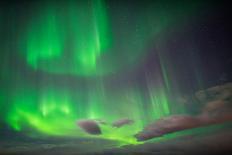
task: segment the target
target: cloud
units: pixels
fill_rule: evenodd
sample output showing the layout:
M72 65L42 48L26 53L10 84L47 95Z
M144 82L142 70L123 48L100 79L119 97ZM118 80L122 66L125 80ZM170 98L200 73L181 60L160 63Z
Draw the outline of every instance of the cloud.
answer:
M113 128L114 127L118 127L118 128L123 126L126 125L132 124L135 122L133 120L125 118L126 119L120 119L112 123Z
M221 116L213 117L209 117L205 115L197 116L177 115L164 118L152 123L145 127L142 131L135 135L138 141L142 141L150 139L155 137L159 137L169 133L171 133L187 129L189 129L204 126L222 123L229 121L232 121L232 114L228 113L226 114Z
M187 129L195 128L209 125L218 124L230 121L232 121L232 109L231 105L232 89L232 85L230 82L229 84L213 87L206 90L197 92L196 95L201 102L205 102L205 104L199 114L195 116L187 115L175 115L163 118L148 125L140 132L134 136L138 139L136 140L142 141L150 139L155 137L159 137L169 133L175 132Z
M161 119L146 126L142 131L135 135L135 138L136 136L137 140L142 141L150 139L155 137L159 137L165 135L165 134L174 132L186 129L188 129L200 126L202 124L201 120L196 117L185 115L174 115L176 116L172 116L164 118Z
M90 134L96 135L100 135L101 134L101 130L99 126L95 120L86 119L84 120L79 120L77 121L77 125L86 132Z

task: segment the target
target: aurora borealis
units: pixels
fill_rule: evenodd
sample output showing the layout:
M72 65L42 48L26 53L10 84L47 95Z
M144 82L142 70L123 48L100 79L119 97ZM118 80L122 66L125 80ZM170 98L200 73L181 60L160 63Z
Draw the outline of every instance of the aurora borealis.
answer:
M25 46L27 63L34 68L44 70L48 72L65 74L69 73L82 75L83 74L93 74L97 71L96 69L97 61L103 52L105 52L109 46L111 38L109 31L105 7L102 1L71 2L71 1L61 8L58 6L54 6L54 3L48 3L46 7L42 7L38 12L37 18L33 19L29 25L27 34L25 38L26 40Z
M215 54L210 60L219 68L209 67L203 59L203 49L198 42L197 34L192 30L195 22L203 23L204 18L209 18L205 12L208 2L190 1L192 2L152 1L140 2L100 0L77 1L71 0L57 2L53 1L21 2L13 4L5 4L6 8L2 7L0 14L0 31L1 35L0 80L0 128L6 126L16 132L21 132L30 135L36 133L57 136L102 138L116 140L123 144L138 144L133 135L150 122L171 114L194 113L198 107L191 107L187 104L179 103L179 99L183 96L210 85L216 80L210 80L211 75L221 76L228 73L228 64L221 64L223 58ZM101 125L103 134L99 136L88 135L75 125L78 119L98 119L110 123ZM136 123L120 128L114 128L108 124L122 118L131 118ZM217 49L221 46L216 44L212 49Z

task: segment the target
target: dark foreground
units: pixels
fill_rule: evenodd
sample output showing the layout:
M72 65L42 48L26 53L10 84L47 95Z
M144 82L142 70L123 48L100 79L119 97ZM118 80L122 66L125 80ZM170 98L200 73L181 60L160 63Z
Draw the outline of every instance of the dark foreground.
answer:
M200 154L232 154L232 130L228 128L229 129L221 129L213 132L209 134L197 135L189 135L163 141L153 142L148 142L144 144L138 145L130 145L121 147L117 147L117 144L114 142L106 140L94 139L81 139L59 138L31 138L20 136L16 136L9 138L5 137L0 140L0 155L60 155L78 155L85 154L89 155L93 154L102 155L118 155L122 154L135 155L149 154L162 155L182 155L191 154L195 155Z

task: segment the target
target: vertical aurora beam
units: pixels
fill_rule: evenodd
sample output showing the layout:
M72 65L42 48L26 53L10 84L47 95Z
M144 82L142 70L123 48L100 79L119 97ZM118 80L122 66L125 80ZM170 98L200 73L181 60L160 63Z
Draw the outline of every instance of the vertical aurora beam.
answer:
M64 35L62 34L62 30L60 26L62 23L57 19L59 19L55 8L50 6L47 6L37 18L32 19L29 29L27 33L27 46L26 51L27 61L29 65L36 69L40 67L40 60L47 61L51 61L59 58L62 56L64 48Z
M83 69L83 71L88 72L96 72L97 70L97 61L100 55L104 52L106 52L107 48L109 47L111 38L109 34L109 30L107 20L106 12L106 8L104 5L103 1L99 0L93 0L95 1L91 1L90 5L82 4L84 5L78 6L74 6L77 7L70 10L72 11L70 15L72 19L71 23L75 28L73 29L74 33L74 43L75 41L74 49L74 53L75 61L79 63L79 69ZM89 13L84 13L82 12L86 12L86 10L89 10Z
M152 106L152 116L153 114L152 118L154 119L158 119L162 117L166 116L170 114L170 109L168 101L168 98L164 91L164 90L160 89L162 90L153 90L153 88L149 88L150 90L149 89L150 98Z
M44 6L41 6L37 13L28 26L26 41L26 58L27 62L32 68L41 70L52 73L86 75L97 74L98 70L98 60L102 53L106 52L110 45L111 41L111 37L107 18L106 7L102 0L89 0L87 1L70 1L60 8L58 4L49 3Z
M87 115L86 117L92 119L104 119L105 115L106 117L107 115L105 111L106 109L104 104L107 103L105 93L104 85L101 79L97 79L98 82L95 82L89 81L88 93L87 97L86 95L88 105L86 109Z
M21 51L25 51L25 55L27 62L32 68L50 73L63 74L68 74L86 76L104 75L116 72L125 68L125 66L129 68L131 66L142 57L146 55L145 49L153 39L156 41L161 33L177 21L185 20L188 14L194 10L190 7L185 7L190 10L179 8L175 2L173 8L165 7L168 3L155 2L145 8L138 10L138 17L134 18L128 11L126 7L119 12L117 12L117 16L108 13L108 2L106 3L102 0L87 0L85 1L69 1L64 3L64 6L62 3L42 2L32 15L33 18L29 22L26 33L26 38L21 40L26 42L25 49L22 48ZM162 64L164 77L168 79L168 74L164 74L166 69ZM120 20L126 16L131 23ZM110 21L108 17L117 17ZM110 28L115 26L117 26L115 31ZM123 27L122 29L118 29L118 27ZM118 64L119 59L121 63ZM185 15L183 17L183 11Z
M145 109L148 110L150 114L150 119L151 117L153 121L154 120L159 119L159 118L167 116L171 114L170 108L169 97L167 93L168 89L166 86L166 82L163 76L161 74L162 79L156 78L159 79L155 81L158 81L155 85L153 80L152 82L151 79L147 74L146 78L147 86L147 93L150 95L148 96L150 105L150 109Z

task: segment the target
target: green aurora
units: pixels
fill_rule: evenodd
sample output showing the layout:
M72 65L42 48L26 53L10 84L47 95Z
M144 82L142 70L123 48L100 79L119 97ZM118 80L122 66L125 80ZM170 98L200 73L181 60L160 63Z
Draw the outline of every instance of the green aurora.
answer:
M158 77L147 75L147 85L145 90L135 83L129 87L119 86L119 89L111 90L107 84L106 78L114 74L122 74L129 70L134 68L142 62L147 53L146 49L154 39L162 45L162 36L166 35L168 29L173 26L177 27L187 20L188 15L196 13L196 5L185 4L184 8L180 5L175 5L170 8L164 3L158 2L139 11L137 17L133 21L133 25L124 25L121 21L117 23L113 20L126 14L125 5L116 15L111 12L106 2L99 0L87 1L69 1L66 3L42 2L35 8L30 18L26 20L17 40L18 49L16 51L20 60L24 62L26 67L21 71L15 71L12 68L10 73L6 71L7 66L1 66L1 79L3 86L7 87L6 92L1 89L0 104L0 108L6 109L2 114L4 120L10 127L19 132L27 132L28 127L42 134L58 136L90 137L111 139L120 141L123 144L138 144L133 135L139 131L148 123L164 116L176 113L181 113L185 111L185 106L179 107L170 102L170 94L173 84L171 79L172 75L169 70L167 57L162 53L162 49L157 46L161 69L161 78L158 86L151 80ZM136 121L134 124L120 128L114 128L110 124L100 125L103 133L101 136L92 136L85 133L75 124L78 119L100 119L109 123L122 118L130 118ZM68 76L81 81L74 84ZM35 80L27 80L27 76L32 76ZM21 72L27 71L25 75ZM34 77L39 74L38 79ZM6 101L9 106L5 106ZM114 30L116 25L117 31Z

